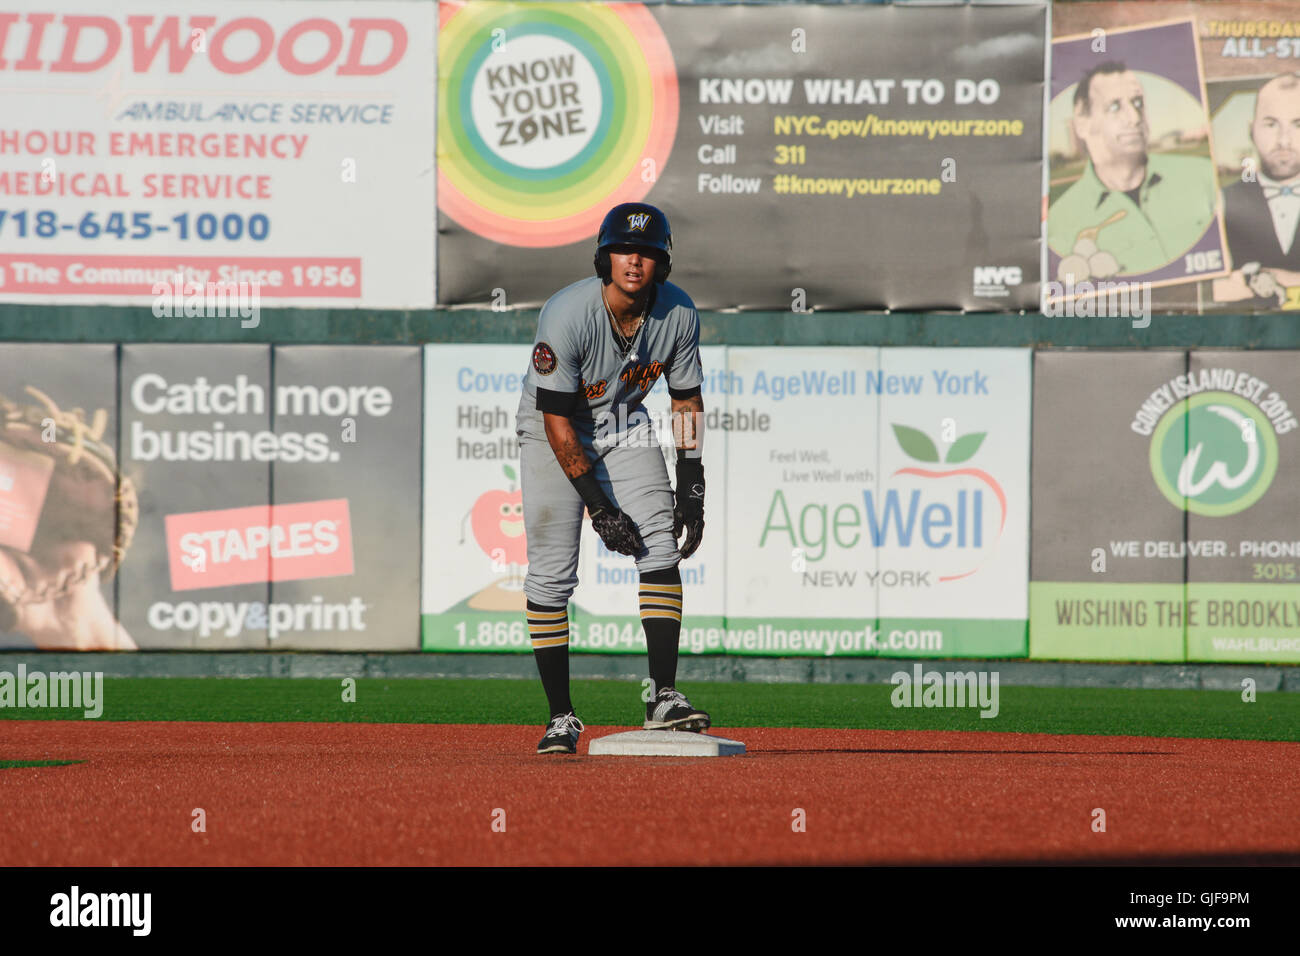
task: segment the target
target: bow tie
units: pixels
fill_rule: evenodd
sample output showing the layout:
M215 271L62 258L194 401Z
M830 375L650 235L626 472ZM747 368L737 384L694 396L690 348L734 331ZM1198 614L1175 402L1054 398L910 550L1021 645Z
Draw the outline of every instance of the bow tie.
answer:
M1300 187L1284 186L1275 187L1265 186L1262 187L1265 199L1270 200L1285 196L1300 196Z

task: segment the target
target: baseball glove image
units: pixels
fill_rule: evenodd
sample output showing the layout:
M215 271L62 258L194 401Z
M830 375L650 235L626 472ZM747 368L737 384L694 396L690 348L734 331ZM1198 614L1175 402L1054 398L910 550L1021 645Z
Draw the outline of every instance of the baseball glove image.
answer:
M30 385L25 390L35 400L24 403L0 395L0 491L26 492L28 500L42 501L29 545L24 547L21 532L0 536L0 633L24 634L42 649L85 650L136 650L136 644L115 619L101 591L101 581L116 571L129 548L138 523L138 498L132 481L118 474L113 449L103 441L107 412L99 408L88 421L84 409L61 410L51 398ZM0 510L0 532L7 516Z

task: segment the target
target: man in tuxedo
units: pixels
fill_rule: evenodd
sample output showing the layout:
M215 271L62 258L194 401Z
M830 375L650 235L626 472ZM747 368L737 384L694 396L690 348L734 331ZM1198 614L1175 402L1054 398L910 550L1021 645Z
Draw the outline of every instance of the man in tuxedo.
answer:
M1237 301L1254 298L1258 307L1275 308L1286 300L1285 286L1300 285L1300 242L1296 232L1300 217L1300 74L1280 74L1263 85L1257 94L1250 132L1259 160L1255 181L1239 181L1224 189L1226 238L1234 272L1230 275L1213 283L1216 301Z

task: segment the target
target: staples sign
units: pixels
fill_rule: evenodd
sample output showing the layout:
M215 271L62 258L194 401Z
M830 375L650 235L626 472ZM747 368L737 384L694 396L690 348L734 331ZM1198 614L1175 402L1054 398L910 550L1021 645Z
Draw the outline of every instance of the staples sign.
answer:
M350 575L354 572L348 499L334 499L273 506L264 505L166 516L165 522L172 589L176 591L269 581L284 581Z

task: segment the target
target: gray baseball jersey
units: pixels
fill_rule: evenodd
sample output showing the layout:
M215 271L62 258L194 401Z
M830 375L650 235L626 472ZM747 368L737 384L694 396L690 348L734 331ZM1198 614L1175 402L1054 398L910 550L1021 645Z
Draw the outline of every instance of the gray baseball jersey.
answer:
M549 607L565 607L577 582L578 547L584 508L582 500L562 470L545 434L542 413L536 408L538 388L570 394L580 391L571 420L581 443L594 461L594 475L612 502L635 521L645 546L634 558L641 573L675 566L680 558L672 531L674 501L664 458L642 401L662 375L673 393L700 387L704 378L698 349L699 315L689 297L670 282L657 286L653 303L627 354L623 353L604 309L601 280L594 276L563 288L544 304L517 415L528 561L525 594L535 603Z
M542 413L536 408L537 388L564 393L583 391L571 420L584 447L599 454L616 444L626 444L632 435L650 424L643 406L644 399L661 375L666 374L669 389L681 392L702 385L703 377L698 349L699 315L691 300L679 287L666 282L656 287L655 299L625 356L604 309L601 278L592 276L561 289L544 304L517 414L517 435L546 442Z

